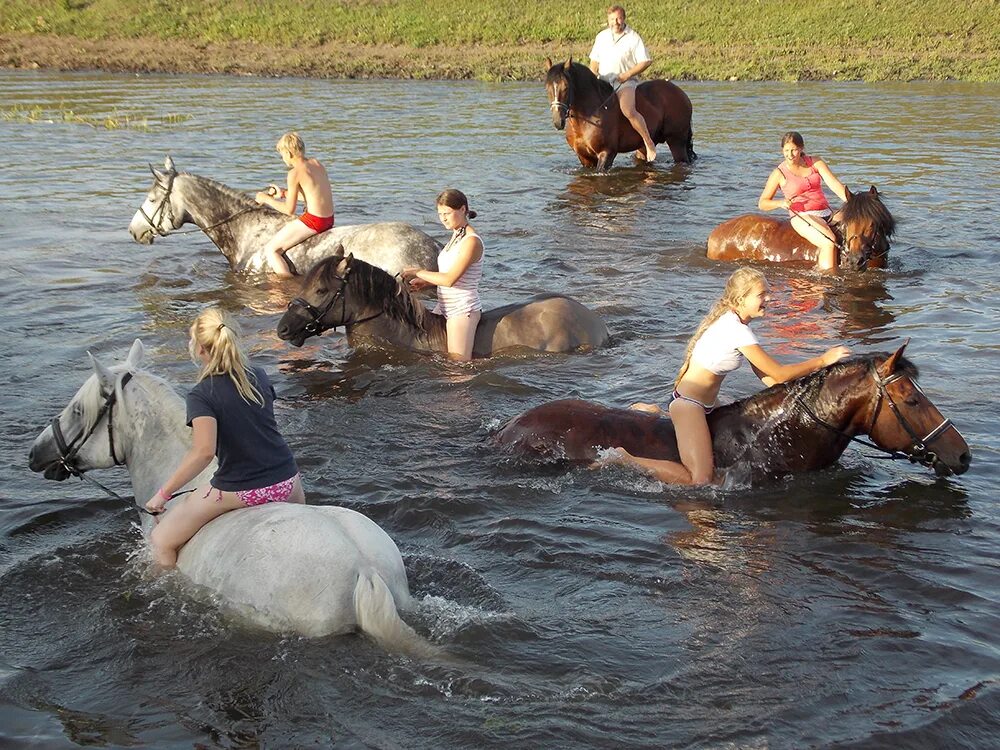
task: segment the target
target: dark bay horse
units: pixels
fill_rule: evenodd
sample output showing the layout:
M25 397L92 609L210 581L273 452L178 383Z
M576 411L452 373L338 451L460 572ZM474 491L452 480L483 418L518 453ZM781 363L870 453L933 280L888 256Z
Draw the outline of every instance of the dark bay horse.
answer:
M164 236L192 222L203 231L222 252L234 270L254 272L268 268L262 250L280 227L295 219L254 201L251 197L210 179L176 170L172 158L166 157L164 172L149 166L155 178L145 200L132 219L129 230L134 240L141 244L151 244L156 236ZM328 231L311 237L288 251L286 256L300 273L306 273L316 262L345 248L357 256L394 274L406 267L437 268L437 256L440 246L433 238L411 225L401 222L380 222L360 225L339 225Z
M326 259L315 266L303 282L299 296L293 300L279 322L277 332L280 338L300 347L307 337L344 325L350 346L356 346L368 340L420 352L448 352L445 318L426 309L402 281L369 264L349 255ZM559 295L539 295L528 301L485 311L478 326L473 351L473 358L489 357L501 350L519 347L549 352L572 352L601 347L610 338L606 326L597 314L573 299Z
M965 473L971 462L970 446L916 385L917 369L902 356L906 343L893 354L871 354L849 359L797 380L772 387L753 396L716 409L709 416L717 469L737 467L747 470L753 480L824 468L833 464L858 435L869 435L874 446L896 457L905 457L934 469L939 476ZM620 446L636 456L680 461L672 421L634 410L610 408L576 399L545 403L512 419L495 436L500 444L557 460L593 462L599 449Z
M644 147L642 139L622 113L611 84L599 78L587 67L570 59L563 63L553 64L547 59L546 89L549 97L553 124L559 130L565 130L567 141L585 167L594 167L602 171L610 168L617 154L631 151L640 152ZM692 105L687 95L673 83L659 78L639 84L636 93L636 108L645 119L652 139L656 144L666 142L676 163L688 163L695 159L691 121Z
M708 239L707 257L716 260L752 260L778 262L800 261L817 262L818 248L799 235L792 227L789 219L756 214L744 214L722 223L711 232ZM885 268L890 241L895 229L895 220L883 203L875 187L871 186L870 190L857 193L847 192L847 200L829 223L837 238L840 267L861 270Z

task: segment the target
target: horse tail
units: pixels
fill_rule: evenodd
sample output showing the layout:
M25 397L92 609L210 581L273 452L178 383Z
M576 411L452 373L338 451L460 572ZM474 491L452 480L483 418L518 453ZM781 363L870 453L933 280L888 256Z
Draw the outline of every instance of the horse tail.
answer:
M399 617L394 598L383 578L375 571L359 575L354 592L354 604L357 622L360 630L370 636L380 645L387 650L423 658L435 656L439 650L419 635Z
M693 129L689 129L686 144L686 150L687 158L688 162L692 162L697 159L697 155L694 150L693 143Z

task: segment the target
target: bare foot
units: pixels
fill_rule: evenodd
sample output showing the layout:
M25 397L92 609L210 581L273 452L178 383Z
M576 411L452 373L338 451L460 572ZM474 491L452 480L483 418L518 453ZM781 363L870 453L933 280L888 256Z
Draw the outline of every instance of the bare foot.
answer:
M587 468L591 470L598 470L610 466L619 465L627 463L626 457L630 455L623 447L616 447L600 450L597 457Z
M634 152L634 156L637 161L646 161L646 153L643 149L639 149Z
M645 157L647 162L655 162L657 155L655 147L647 147Z

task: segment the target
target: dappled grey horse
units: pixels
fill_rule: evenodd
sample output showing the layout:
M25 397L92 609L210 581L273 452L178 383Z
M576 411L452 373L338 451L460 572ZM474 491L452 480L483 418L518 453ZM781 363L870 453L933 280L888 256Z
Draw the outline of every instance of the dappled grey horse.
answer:
M344 325L350 345L356 346L365 341L376 341L420 352L448 352L445 318L426 309L403 282L362 260L349 256L327 258L317 264L305 278L299 293L279 322L277 332L280 338L300 347L307 337ZM526 301L484 311L477 328L472 357L489 357L500 351L521 348L549 352L569 352L590 350L605 345L610 335L600 316L574 299L557 294L544 294Z
M412 605L402 559L394 542L379 526L365 516L347 508L271 502L262 506L229 511L206 524L180 551L176 565L182 574L216 594L226 605L250 621L270 630L320 636L360 629L387 648L418 655L431 655L435 650L399 618L397 609ZM124 365L108 368L91 356L94 371L67 406L34 441L29 458L30 469L56 481L94 469L124 465L130 473L137 506L153 496L189 449L192 434L185 422L185 403L167 382L139 368L144 350L137 338ZM214 462L188 485L194 488L205 483L218 467ZM153 528L149 515L142 516L145 535ZM167 512L184 499L176 498L167 504Z
M266 244L283 225L296 219L259 204L249 196L210 179L176 170L173 160L168 155L162 172L149 165L155 179L145 199L128 228L135 242L151 244L157 236L165 236L188 223L197 224L223 253L234 270L256 272L268 269L263 250ZM436 269L440 244L424 232L404 222L380 222L368 224L339 226L308 239L288 251L286 255L299 273L305 273L320 260L343 249L391 273L396 273L407 267Z

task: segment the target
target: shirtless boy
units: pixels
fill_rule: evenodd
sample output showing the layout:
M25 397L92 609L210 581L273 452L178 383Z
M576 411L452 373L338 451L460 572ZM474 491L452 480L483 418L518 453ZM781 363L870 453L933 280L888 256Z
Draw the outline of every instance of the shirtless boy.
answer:
M271 184L267 192L258 192L255 199L259 203L267 205L287 215L294 215L300 192L305 204L305 212L295 220L285 224L265 246L265 256L271 270L280 277L290 277L294 275L292 266L285 256L285 252L311 236L328 230L334 226L334 209L331 188L326 169L317 159L305 157L303 141L296 132L288 132L279 139L276 148L289 170L287 178L287 190Z

